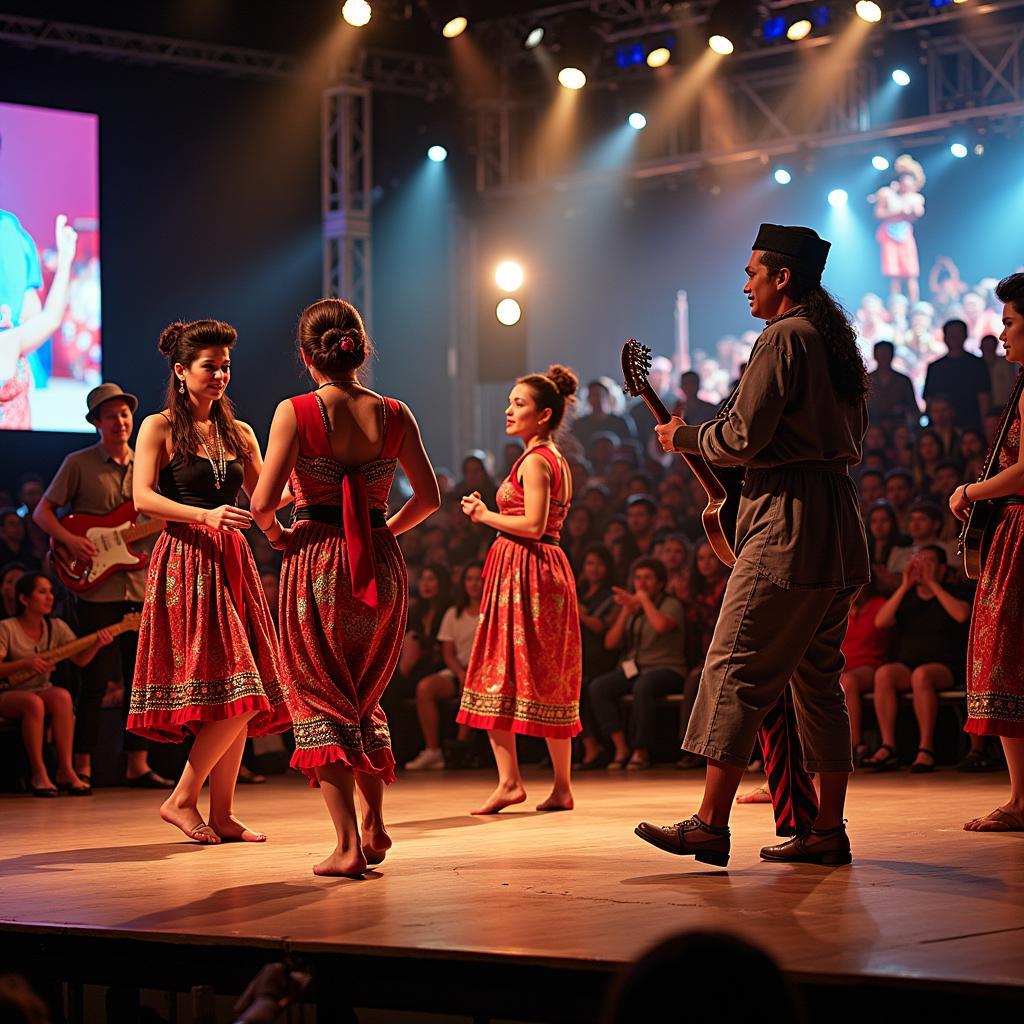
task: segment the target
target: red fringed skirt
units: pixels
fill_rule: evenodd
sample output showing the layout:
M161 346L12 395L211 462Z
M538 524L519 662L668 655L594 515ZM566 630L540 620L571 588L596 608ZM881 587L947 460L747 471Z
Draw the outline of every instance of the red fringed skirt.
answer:
M482 729L495 729L548 738L571 738L580 732L579 703L582 674L581 638L576 589L569 562L560 546L537 542L522 542L499 536L489 551L484 570L485 583L481 606L481 618L467 672L458 722Z
M372 529L372 547L377 589L377 608L371 608L353 596L344 535L340 527L311 521L298 522L285 550L281 579L279 620L282 644L282 660L296 743L291 766L305 773L312 785L317 785L316 768L336 762L391 783L395 780L395 766L386 716L379 705L381 695L394 674L402 647L408 608L408 572L396 539L387 528Z
M170 523L158 539L151 555L127 729L148 739L177 743L200 722L226 719L254 710L258 712L248 723L249 736L285 731L290 724L279 665L276 634L255 563L247 543L237 534L215 531L199 525Z
M971 623L968 653L968 719L965 731L975 734L1024 738L1024 664L1018 652L1024 633L1024 506L1009 506L1000 512L976 592Z

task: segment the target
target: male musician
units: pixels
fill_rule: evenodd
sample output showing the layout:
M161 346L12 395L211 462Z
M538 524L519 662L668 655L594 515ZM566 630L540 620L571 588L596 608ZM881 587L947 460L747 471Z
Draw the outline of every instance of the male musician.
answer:
M747 369L724 417L694 427L677 418L656 430L664 450L698 453L717 466L743 465L746 471L737 524L737 562L729 580L683 748L709 760L704 798L696 816L666 828L643 822L635 833L662 850L725 866L729 856L729 814L762 720L790 682L808 770L817 773L821 803L813 826L790 841L761 850L764 859L833 864L849 863L851 855L843 817L848 777L853 768L849 719L839 679L844 663L840 650L854 594L869 579L870 563L856 492L847 468L859 461L867 422L867 380L853 325L820 283L830 244L808 228L763 224L754 243L744 288L754 316L768 322L751 354Z
M64 527L55 513L66 505L73 514L106 515L132 499L133 449L129 446L138 399L109 381L88 393L86 419L98 430L99 443L67 456L32 515L36 523L77 558L92 558L97 552L92 542ZM112 678L119 652L124 686L123 716L127 716L136 661L137 632L124 632L83 670L83 681L77 702L74 754L76 772L88 781L92 772L91 758L98 741L100 711L107 683ZM77 598L79 632L88 633L117 623L127 613L141 611L146 586L146 569L117 572ZM126 757L126 785L142 788L169 788L174 784L153 772L148 763L148 742L126 731L124 738Z

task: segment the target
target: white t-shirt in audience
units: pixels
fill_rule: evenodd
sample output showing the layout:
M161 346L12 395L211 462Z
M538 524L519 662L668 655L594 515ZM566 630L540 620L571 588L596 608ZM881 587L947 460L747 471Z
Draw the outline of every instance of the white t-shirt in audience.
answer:
M458 661L464 668L468 665L479 621L479 615L466 612L459 614L453 605L445 612L438 631L437 638L438 642L450 642L455 644L455 654Z

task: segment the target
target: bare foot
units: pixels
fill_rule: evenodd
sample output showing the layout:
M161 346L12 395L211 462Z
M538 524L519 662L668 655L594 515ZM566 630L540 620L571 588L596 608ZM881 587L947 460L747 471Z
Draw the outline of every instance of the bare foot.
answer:
M746 794L736 797L736 804L760 804L771 803L772 800L767 781L760 786Z
M371 825L364 821L362 827L362 849L367 862L371 866L377 865L383 862L388 851L393 845L392 840L383 824Z
M524 802L527 796L526 791L519 782L508 786L499 784L482 806L471 811L471 815L487 815L496 814L506 807Z
M368 869L367 859L358 845L352 851L346 851L336 849L326 858L321 862L313 867L313 873L320 876L361 877Z
M177 827L190 839L201 844L217 845L221 842L220 836L207 824L203 820L196 807L183 807L171 802L170 797L161 807L159 812L161 817L164 821Z
M267 838L266 834L250 830L235 818L232 813L225 819L215 818L211 815L210 825L221 837L224 842L249 842L258 843L265 842Z
M552 791L548 798L536 806L537 812L546 812L569 811L574 810L574 801L571 791L562 792L556 791Z

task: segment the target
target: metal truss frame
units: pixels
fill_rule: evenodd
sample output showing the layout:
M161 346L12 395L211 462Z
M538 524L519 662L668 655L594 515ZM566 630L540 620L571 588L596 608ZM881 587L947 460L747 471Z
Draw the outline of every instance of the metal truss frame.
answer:
M325 295L344 298L360 309L371 330L372 304L372 107L371 88L367 83L355 80L333 86L323 92L321 110L321 145L323 241L323 291Z

